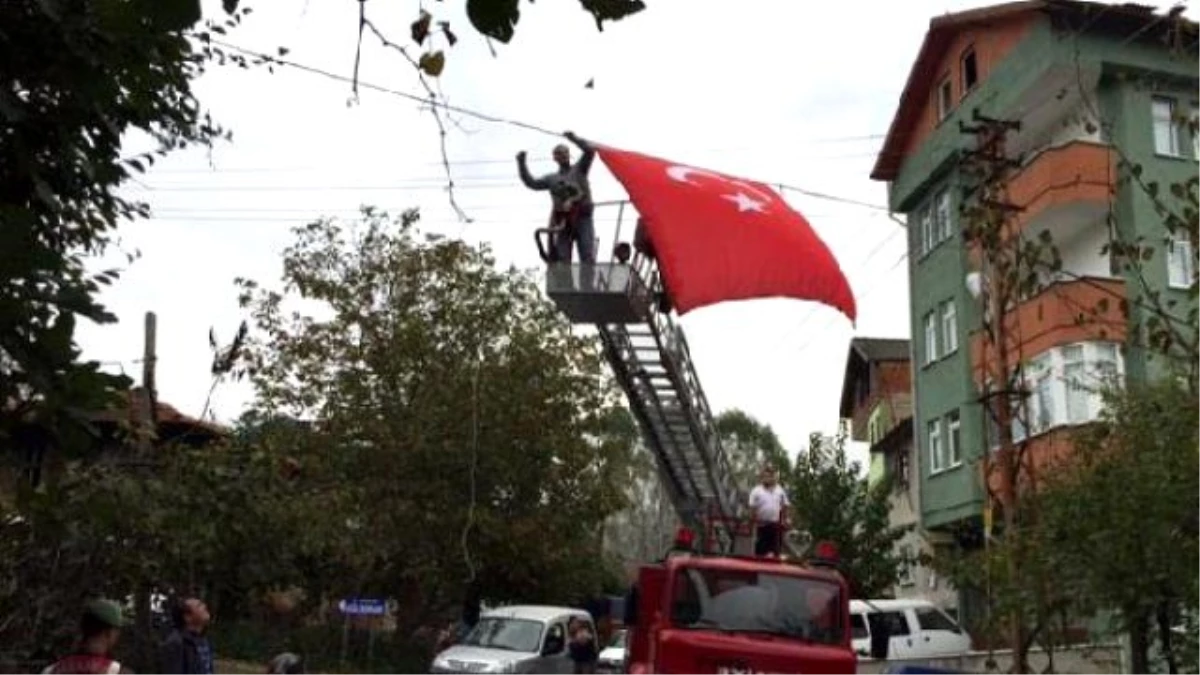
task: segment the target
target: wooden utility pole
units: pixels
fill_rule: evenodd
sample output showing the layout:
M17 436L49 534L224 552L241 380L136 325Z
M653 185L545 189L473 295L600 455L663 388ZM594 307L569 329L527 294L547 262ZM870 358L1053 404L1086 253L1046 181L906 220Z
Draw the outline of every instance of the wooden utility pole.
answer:
M961 168L978 182L964 193L965 236L979 264L984 342L982 353L983 392L979 399L985 410L985 422L996 425L999 446L994 461L986 447L982 455L982 478L985 488L985 537L990 538L993 502L999 502L1003 525L1003 535L1010 547L1006 554L1010 584L1016 581L1022 572L1018 514L1024 443L1014 442L1012 423L1020 414L1026 394L1019 367L1021 347L1018 326L1005 314L1020 300L1023 280L1021 241L1012 217L1023 209L1008 200L1007 188L1010 175L1020 167L1020 161L1006 157L1007 134L1020 130L1020 122L987 117L974 110L972 126L960 123L960 131L976 137L976 149L967 152ZM1022 608L1017 608L1010 617L1009 630L1013 672L1028 672L1027 637ZM983 437L987 444L990 436L985 426ZM993 490L993 475L997 480Z
M142 378L142 395L137 398L138 407L139 450L147 451L151 449L156 429L157 396L155 379L156 359L156 316L154 312L146 312L144 323L144 344Z
M151 459L157 434L157 400L155 378L156 356L156 316L154 312L146 312L144 322L144 343L141 391L135 402L137 409L137 441L138 463L143 465ZM137 632L134 642L140 662L138 666L143 672L155 670L155 642L152 635L151 604L152 580L144 579L137 585L134 600L134 610Z

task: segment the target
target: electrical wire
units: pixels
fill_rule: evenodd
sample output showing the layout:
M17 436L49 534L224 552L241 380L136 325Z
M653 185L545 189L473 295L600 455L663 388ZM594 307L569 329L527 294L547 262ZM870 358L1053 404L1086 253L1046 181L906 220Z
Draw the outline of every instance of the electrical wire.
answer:
M536 132L557 138L561 137L561 132L551 130L543 126L516 119L490 114L432 99L427 96L422 96L366 82L360 79L339 75L323 69L299 63L291 60L246 48L223 41L214 39L212 43L225 48L275 64L289 67L312 74L419 103L423 105L497 124L504 124L522 129ZM762 183L808 196L887 212L887 207L850 198L833 195L777 181L766 181L758 180Z
M477 506L477 475L479 448L479 379L482 362L482 350L477 355L474 371L472 377L472 429L470 463L468 471L469 489L469 498L466 519L461 536L461 546L465 564L468 570L468 582L474 582L477 577L477 570L471 555L469 543L469 535L475 524L475 514Z

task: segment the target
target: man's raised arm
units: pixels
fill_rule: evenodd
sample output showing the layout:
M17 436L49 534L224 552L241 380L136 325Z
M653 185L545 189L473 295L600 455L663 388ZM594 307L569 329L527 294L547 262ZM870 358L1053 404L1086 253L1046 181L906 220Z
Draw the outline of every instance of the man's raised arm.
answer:
M526 162L526 151L520 151L516 156L518 167L519 177L526 187L532 190L548 190L551 186L543 179L537 179L532 176L529 171Z
M578 161L578 165L583 173L587 173L594 159L596 152L594 146L589 142L579 137L574 132L568 131L563 135L581 150L581 155Z

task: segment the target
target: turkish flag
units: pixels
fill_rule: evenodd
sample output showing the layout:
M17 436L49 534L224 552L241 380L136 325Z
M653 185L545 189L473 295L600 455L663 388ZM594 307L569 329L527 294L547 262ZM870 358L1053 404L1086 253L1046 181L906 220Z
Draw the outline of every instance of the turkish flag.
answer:
M766 185L645 155L599 145L596 152L626 190L642 218L675 307L681 315L696 308L727 301L773 297L785 297L817 301L838 309L854 322L857 310L852 291L835 258L804 218Z

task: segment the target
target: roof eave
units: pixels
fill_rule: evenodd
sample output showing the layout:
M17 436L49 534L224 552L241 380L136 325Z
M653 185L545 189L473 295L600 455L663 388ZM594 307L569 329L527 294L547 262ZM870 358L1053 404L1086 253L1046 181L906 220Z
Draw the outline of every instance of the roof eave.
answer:
M901 135L902 129L911 128L913 122L911 118L919 109L915 93L933 55L937 50L936 40L942 38L944 32L978 21L1003 17L1027 11L1042 9L1049 4L1048 0L1019 0L1012 2L933 17L911 68L880 152L870 174L870 179L878 181L893 181L898 175L903 159L903 148L898 146L907 134Z

